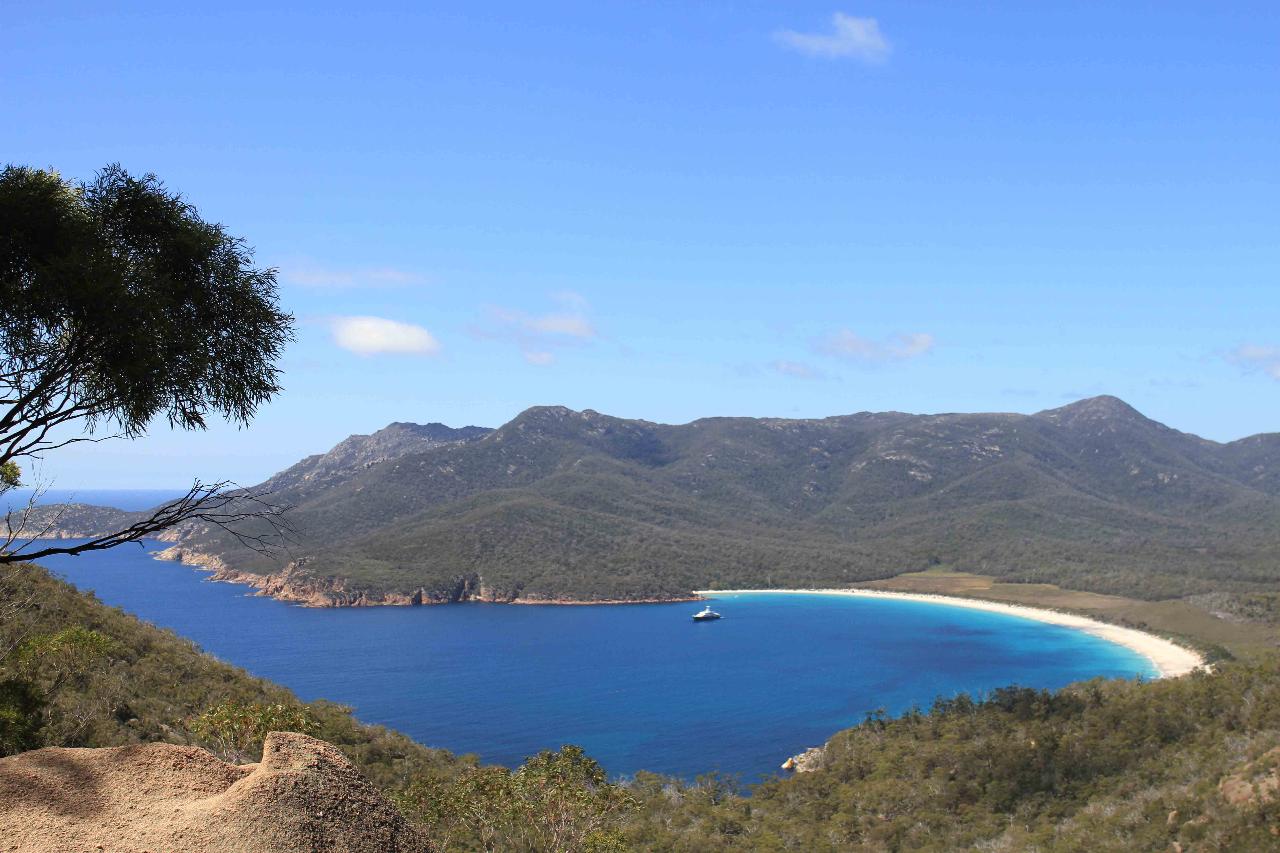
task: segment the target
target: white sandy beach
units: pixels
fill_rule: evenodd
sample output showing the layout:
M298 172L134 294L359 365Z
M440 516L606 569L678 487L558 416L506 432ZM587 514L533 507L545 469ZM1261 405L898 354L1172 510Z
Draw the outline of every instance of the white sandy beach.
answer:
M1130 649L1148 658L1162 678L1182 676L1204 665L1205 661L1199 653L1158 636L1134 629L1110 624L1083 616L1046 609L986 600L927 594L855 589L741 589L696 591L698 595L709 597L751 593L812 594L907 600L940 604L1001 613L1081 630Z

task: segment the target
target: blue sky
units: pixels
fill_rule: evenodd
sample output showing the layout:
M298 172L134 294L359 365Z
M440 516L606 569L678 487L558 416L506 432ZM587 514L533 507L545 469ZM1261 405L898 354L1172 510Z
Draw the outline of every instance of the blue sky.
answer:
M713 415L814 417L865 410L1031 412L1097 393L1114 393L1169 425L1222 441L1280 428L1280 8L1273 3L595 2L586 3L218 4L191 11L172 4L24 4L8 9L0 33L0 156L86 178L108 161L155 173L256 248L259 262L279 268L284 303L298 318L299 338L284 360L286 391L244 432L226 427L65 450L46 460L39 475L60 488L171 486L199 476L254 482L303 456L395 420L498 425L532 404L559 404L672 423Z

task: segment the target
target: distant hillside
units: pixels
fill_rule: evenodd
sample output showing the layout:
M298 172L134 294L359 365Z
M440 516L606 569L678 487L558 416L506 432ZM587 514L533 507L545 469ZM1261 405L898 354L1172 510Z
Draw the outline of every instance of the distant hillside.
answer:
M268 480L264 485L269 490L282 493L286 490L299 497L314 494L331 485L346 481L354 474L407 455L460 444L485 436L493 430L472 426L455 429L436 422L424 425L395 422L371 435L352 435L326 453L310 456Z
M679 598L698 588L843 585L939 565L1017 580L1049 581L1083 589L1148 597L1258 589L1280 577L1280 435L1261 435L1223 445L1165 427L1113 397L1096 397L1033 415L864 413L813 420L709 418L682 425L665 425L555 407L533 407L497 430L394 424L370 436L352 436L326 454L308 458L267 481L279 500L292 504L299 539L279 562L248 551L218 531L194 526L179 530L172 555L222 568L224 576L253 582L273 594L320 604L436 601ZM118 514L75 510L75 527L109 524Z

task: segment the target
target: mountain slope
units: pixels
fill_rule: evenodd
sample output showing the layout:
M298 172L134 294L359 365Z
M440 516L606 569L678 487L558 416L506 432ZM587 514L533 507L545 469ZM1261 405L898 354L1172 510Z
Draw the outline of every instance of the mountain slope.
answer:
M1280 436L1259 436L1223 445L1165 427L1113 397L1097 397L1032 415L863 413L815 420L712 418L677 426L536 406L496 430L394 424L371 436L354 436L324 455L309 458L267 481L277 500L292 504L298 540L279 562L245 550L222 532L193 525L179 530L171 556L210 564L279 595L319 604L483 600L629 600L677 598L707 586L843 585L941 564L1012 579L1050 581L1087 589L1150 597L1255 588L1280 576Z

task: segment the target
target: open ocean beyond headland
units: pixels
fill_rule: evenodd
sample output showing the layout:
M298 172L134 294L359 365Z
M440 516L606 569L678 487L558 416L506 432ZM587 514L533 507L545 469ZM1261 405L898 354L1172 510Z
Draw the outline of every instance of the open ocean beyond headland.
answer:
M10 508L19 509L27 504L32 496L36 494L36 503L42 505L65 503L78 503L110 507L127 511L139 511L156 507L183 494L186 489L61 489L51 488L37 493L31 488L17 488L0 495L0 509Z
M149 557L157 542L72 558L49 558L43 564L100 599L194 640L212 654L293 689L304 700L324 698L353 706L359 719L396 728L426 744L513 766L538 750L572 742L582 746L613 775L628 775L642 769L688 777L711 770L740 774L745 782L775 772L785 758L824 741L879 707L894 713L963 691L978 692L1010 684L1051 688L1095 676L1154 677L1151 663L1136 653L1079 631L996 613L919 602L827 596L753 594L728 596L713 604L726 618L702 625L690 621L699 604L556 606L467 605L336 609L308 609L246 594L245 586L205 582L206 573Z

